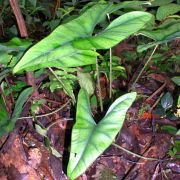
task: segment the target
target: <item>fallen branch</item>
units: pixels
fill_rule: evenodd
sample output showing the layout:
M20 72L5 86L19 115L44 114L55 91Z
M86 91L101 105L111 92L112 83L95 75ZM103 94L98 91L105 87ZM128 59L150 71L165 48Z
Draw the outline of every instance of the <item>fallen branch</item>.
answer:
M139 158L151 161L159 161L159 159L147 157L142 156L138 154L132 152L120 146L115 143L112 143L113 146L117 147L117 148L122 150L128 153L129 154L130 154Z
M160 162L169 161L170 159L170 158L162 160L164 159L161 159L153 158L149 157L145 157L141 155L134 153L126 149L115 143L112 143L112 145L121 150L125 151L127 153L132 155L141 159L144 159L150 161L156 161Z
M67 101L64 105L57 109L49 113L44 114L40 115L36 115L35 117L38 118L49 116L58 112L63 109L63 108L67 106L67 105L70 101L71 100ZM18 120L23 119L29 119L29 118L33 119L34 117L35 116L29 116L25 117L22 117L18 118ZM69 119L65 119L68 120L73 120L71 118Z

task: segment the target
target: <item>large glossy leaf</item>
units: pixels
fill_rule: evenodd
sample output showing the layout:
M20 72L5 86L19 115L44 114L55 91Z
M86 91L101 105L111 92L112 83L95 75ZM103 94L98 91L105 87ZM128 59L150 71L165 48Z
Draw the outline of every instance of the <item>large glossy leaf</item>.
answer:
M20 61L15 67L13 71L15 73L19 71L27 70L34 70L45 67L73 67L87 65L91 64L95 64L95 59L98 54L91 49L78 49L72 45L75 40L85 39L92 36L95 26L105 18L107 13L110 13L118 9L128 7L134 3L138 2L125 2L117 5L109 4L98 4L90 8L84 13L79 17L65 24L61 25L57 28L47 37L35 45L27 51ZM145 12L145 18L140 20L145 24L149 19L151 15ZM106 33L107 35L107 30Z
M19 117L22 111L23 107L24 104L29 96L32 92L32 88L28 88L23 91L22 92L19 96L16 103L13 113L11 117L12 118L9 118L6 111L5 112L5 108L3 104L1 105L3 109L2 108L3 112L3 113L4 115L0 117L0 137L6 133L8 133L12 131L14 127L18 117ZM2 112L1 112L0 115L3 115L1 114ZM1 104L1 100L0 102Z
M93 49L91 48L98 49L106 49L110 48L126 38L135 33L147 25L147 21L148 22L154 17L150 14L145 12L138 11L134 11L134 12L127 13L114 20L107 28L95 36L87 38L85 38L77 39L77 40L73 42L73 46L80 49Z
M95 122L92 115L90 108L89 100L89 96L85 90L81 89L78 96L77 112L76 117L76 122L73 128L72 133L71 147L70 158L68 166L68 175L70 179L74 179L83 173L93 162L99 155L103 153L106 148L109 147L115 138L115 137L121 128L123 124L125 117L126 113L128 109L136 98L136 93L129 93L124 95L120 97L111 105L104 118L97 124Z

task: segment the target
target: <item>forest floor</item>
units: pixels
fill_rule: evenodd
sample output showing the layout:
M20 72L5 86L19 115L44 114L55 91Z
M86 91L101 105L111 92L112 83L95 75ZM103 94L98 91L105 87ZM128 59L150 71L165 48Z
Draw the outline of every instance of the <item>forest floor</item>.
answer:
M121 78L115 79L112 84L113 90L120 92L119 94L126 93L133 83L133 91L138 92L138 97L126 114L126 119L122 128L115 140L116 146L112 145L100 156L96 160L78 180L112 180L114 179L121 180L180 180L180 160L175 156L177 152L172 151L176 140L180 140L180 136L175 136L174 129L179 130L180 126L179 120L172 120L168 115L164 115L158 107L161 102L162 97L168 92L172 94L175 101L178 99L180 89L170 80L173 76L151 65L144 71L136 83L134 82L147 59L143 59L134 58L133 61L122 62L122 66L127 70L128 78L125 80ZM59 89L52 93L49 89L40 87L42 82L50 82L46 71L37 78L33 79L38 88L38 93L29 99L23 108L21 115L21 120L17 122L15 128L11 133L3 135L0 139L0 180L64 180L68 179L66 174L69 157L72 128L75 122L75 109L77 108L69 103L69 97L65 94L63 90ZM47 136L49 140L40 134L44 133L41 128L37 133L37 126L35 129L31 109L31 102L43 99L46 101L38 107L36 114L39 123L44 127L48 127ZM130 37L127 41L123 41L112 50L118 51L115 55L123 53L123 51L128 51L128 53L135 52L137 43L134 38ZM29 32L36 34L36 40L42 39L47 34L46 30L39 19L41 26L33 26L29 25ZM27 83L26 75L13 75L10 73L6 78L7 86L12 87L18 81ZM101 93L104 102L109 95L109 81L103 76L100 77ZM4 28L8 29L8 33L14 30L9 28L15 26L15 19L12 19L12 11L10 16L6 16L9 13L7 8ZM12 114L12 108L15 104L13 94L10 94L6 99L6 107ZM171 53L172 56L178 54L176 52L179 48L178 42L171 42L175 52ZM100 108L95 106L95 111L93 111L96 116L101 116ZM3 26L0 30L0 35L4 34ZM50 142L52 154L48 149ZM173 113L178 110L176 104ZM97 88L97 84L95 94L98 98ZM166 60L160 61L166 65ZM42 17L41 12L38 17ZM34 18L28 20L38 20ZM0 65L0 70L4 68ZM151 50L147 50L147 55L150 51ZM60 111L59 107L63 107ZM169 103L167 98L167 105ZM137 64L136 60L140 63Z
M141 180L150 179L154 180L159 179L171 179L176 180L180 179L180 161L174 157L170 157L168 154L173 138L167 131L163 131L160 127L163 125L171 125L175 127L179 126L178 121L172 121L165 117L163 118L158 114L153 111L159 100L159 95L164 91L168 89L172 91L175 91L174 85L170 82L168 77L164 74L151 74L151 77L143 76L135 86L135 91L140 93L141 96L128 111L124 125L121 131L116 138L116 143L132 152L140 155L144 157L151 157L159 159L158 161L135 156L121 150L113 145L108 148L79 179L100 179L104 180L117 179L128 179L126 180L135 179ZM74 109L68 103L62 110L53 114L39 118L39 121L46 127L52 124L48 131L48 136L54 148L64 156L58 158L49 153L49 152L45 146L44 138L34 130L33 123L31 118L24 119L16 123L16 127L14 131L8 135L3 136L0 140L0 180L15 180L26 179L31 180L44 179L51 180L55 179L60 180L68 179L65 173L68 159L71 131L74 121L66 121L66 119L72 118ZM64 104L68 101L68 97L61 91L57 91L56 93L50 93L49 89L39 90L39 97L44 98L48 102L39 109L39 114L45 114L51 112ZM21 117L29 116L29 104L26 104ZM166 82L166 86L163 90L161 86ZM103 78L101 83L103 87Z

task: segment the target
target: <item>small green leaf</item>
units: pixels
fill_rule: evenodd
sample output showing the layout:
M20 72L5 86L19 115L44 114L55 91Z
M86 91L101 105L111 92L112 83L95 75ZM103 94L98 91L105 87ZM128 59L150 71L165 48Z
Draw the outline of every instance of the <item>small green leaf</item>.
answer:
M158 29L164 29L169 27L173 25L173 24L180 23L180 19L178 17L177 19L173 18L168 18L170 19L167 19L164 21L159 25L158 24Z
M46 137L47 137L47 129L41 127L40 125L36 124L35 123L35 128L37 132L38 133L43 136Z
M7 119L9 119L9 114L8 114L4 100L2 96L0 96L0 126L2 126L5 122L6 124Z
M91 108L92 110L97 109L98 104L97 99L98 98L94 95L93 95L90 100Z
M21 39L16 37L14 38L13 38L9 41L5 43L1 43L0 46L0 51L7 52L5 53L16 52L23 51L28 48L31 44L31 41L26 39Z
M177 148L175 147L173 147L173 150L174 156L177 152Z
M162 97L161 102L162 107L166 110L172 107L173 103L173 98L171 94L171 93L168 92Z
M51 146L50 145L51 153L58 158L62 157L62 156L56 149Z
M174 1L172 0L152 0L151 4L152 3L151 7L152 5L152 7L155 6L160 6L168 4Z
M12 116L12 118L13 118L17 119L20 115L23 109L23 106L26 101L27 101L28 97L32 94L33 90L31 87L29 87L22 91L17 100L16 103Z
M37 0L28 0L34 7L35 8L36 8Z
M11 60L13 57L14 56L10 55L3 51L0 51L0 64L6 66L7 66L7 65Z
M176 133L176 135L180 135L180 128Z
M157 30L151 31L146 30L139 32L142 34L150 38L155 40L156 41L162 41L173 40L175 38L180 36L179 29L180 31L180 24L179 22L174 24L173 24L165 28L158 28Z
M32 88L28 88L21 92L21 93L18 98L12 115L10 119L7 116L2 119L0 117L0 136L4 135L3 134L11 132L13 129L17 120L17 117L18 119L23 109L23 106L29 96L32 92L33 91Z
M162 44L159 42L154 42L145 44L141 45L138 45L137 47L137 51L138 53L142 53L142 52L147 50L148 49L157 45Z
M0 64L2 64L9 67L13 67L17 62L20 58L25 50L31 45L31 41L30 40L20 39L16 37L5 43L0 43Z
M55 71L51 70L53 72L54 76L52 77L50 77L50 83L48 83L52 92L56 89L63 89L63 90L68 96L72 98L73 102L76 102L75 97L73 91L74 86L75 82L77 79L77 77L76 76L72 74L68 74L65 69L63 70L59 70Z
M23 81L16 80L18 81L14 81L14 85L12 85L12 90L16 92L18 92L23 91L21 90L27 86L27 84Z
M78 75L79 83L81 87L82 88L86 90L90 96L94 93L95 87L94 83L90 74L89 73L85 73L79 72L76 74Z
M179 94L177 105L178 106L180 107L180 96Z
M180 76L176 76L170 79L172 80L172 81L179 86L180 86Z
M126 113L128 109L136 98L136 93L129 93L122 96L117 99L110 107L104 118L97 124L95 122L92 116L92 113L90 107L89 96L85 89L81 89L78 96L77 109L76 118L76 122L73 128L72 133L71 147L70 156L67 172L70 179L75 179L85 171L93 162L100 155L109 147L115 138L117 134L122 127L125 117Z
M137 47L137 51L140 52L147 50L147 49L152 47L158 45L165 43L167 43L175 39L180 37L180 24L178 21L177 23L169 24L169 25L162 28L156 28L158 29L151 31L153 30L146 30L140 31L140 35L141 34L150 38L154 40L155 41L144 45L140 45Z
M156 16L157 20L162 20L169 16L170 15L172 15L180 11L180 5L172 3L171 3L169 4L168 4L161 6L158 8Z
M59 158L59 157L63 157L62 156L55 148L53 148L48 137L47 136L43 136L45 137L44 140L45 145L49 151L51 153L55 156Z
M168 152L168 154L172 157L174 157L175 154L174 154L173 150L170 149Z
M170 125L164 125L160 128L163 130L167 131L171 134L175 135L177 132L177 128L174 127Z

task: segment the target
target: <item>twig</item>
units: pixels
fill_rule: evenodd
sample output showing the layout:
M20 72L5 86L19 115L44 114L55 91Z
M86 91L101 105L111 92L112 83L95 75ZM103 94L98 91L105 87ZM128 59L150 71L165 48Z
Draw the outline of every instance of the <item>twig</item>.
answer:
M157 105L161 99L164 94L165 93L161 93L161 94L153 105L150 109L150 112L152 112L152 111Z
M35 77L34 72L27 72L26 74L27 84L31 86L32 86L33 90L33 97L38 97L39 94L36 86Z
M111 100L112 96L112 50L110 47L110 55L109 53L110 57L110 70L109 77L110 83L109 81L110 85L109 83L110 87L110 92L109 97Z
M151 179L152 180L156 180L158 175L158 172L160 168L160 165L158 163L155 168L155 170Z
M143 72L148 64L152 58L152 57L156 50L158 46L157 44L154 49L153 50L153 51L145 64L141 70L137 77L133 83L131 87L131 89L133 89L135 84L136 84Z
M47 98L43 98L47 101L55 104L61 105L61 103Z
M37 115L35 116L37 118L49 116L55 113L56 113L61 110L65 107L67 106L67 105L70 101L71 100L67 101L64 105L57 109L49 113L43 114L41 115ZM18 118L18 120L23 119L29 119L29 118L33 119L34 117L34 116L30 116L26 117L22 117Z
M161 87L156 90L153 94L146 99L146 102L149 102L152 98L163 90L167 83L165 82Z
M25 103L23 107L23 110L24 108L32 98L33 96L33 94L31 94ZM41 82L37 87L37 92L39 88L40 88L42 84Z
M112 50L110 47L109 52L110 50L109 55L109 64L110 62L109 71L109 90L110 88L109 97L111 100L112 96ZM110 16L111 15L107 14L107 18L108 18L110 24Z
M99 96L100 106L101 112L103 112L103 108L102 95L102 91L100 82L100 78L99 69L98 60L96 56L96 66L97 80L99 92Z
M169 179L166 174L167 173L171 172L171 170L162 170L162 173L167 180L169 180Z
M48 126L45 128L48 130L53 126L60 122L63 122L68 120L63 120L65 119L58 121L57 119L56 121L52 123ZM73 120L72 117L71 119L67 119L69 120Z
M151 161L159 161L159 159L146 157L140 155L132 152L120 146L115 143L113 143L111 144L118 148L128 153L129 154L130 154L139 158Z

